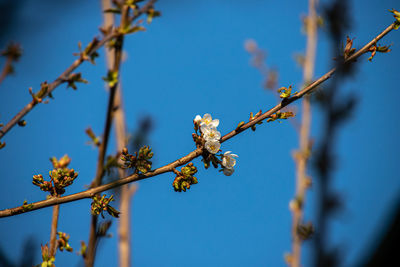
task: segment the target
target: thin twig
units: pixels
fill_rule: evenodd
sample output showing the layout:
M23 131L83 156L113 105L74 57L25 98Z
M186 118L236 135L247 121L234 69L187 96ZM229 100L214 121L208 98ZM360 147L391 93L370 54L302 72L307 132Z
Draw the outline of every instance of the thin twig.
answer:
M97 166L96 176L91 185L91 187L98 187L101 183L104 172L104 161L107 147L112 124L113 116L115 105L115 97L119 82L116 83L116 84L110 87L109 99L104 130L103 136L101 144L99 148L99 155L98 159ZM92 214L92 219L89 237L89 241L85 261L86 266L89 267L93 266L96 252L97 234L97 216ZM113 52L114 56L112 64L112 71L120 74L120 68L122 57L122 50L124 37L123 35L119 35L116 42L118 45ZM124 28L128 20L129 12L129 7L125 5L122 9L120 28Z
M50 94L60 85L65 82L66 78L79 66L86 60L80 57L73 62L57 79L52 82L48 84L48 88L46 93L44 94L43 98L47 97ZM9 131L28 113L39 103L33 100L23 108L5 125L0 129L0 139L4 137L8 131ZM101 39L97 44L91 51L89 55L94 53L110 40L121 34L115 31L112 31ZM156 0L149 0L143 7L139 9L137 13L128 20L131 22L133 21L143 14L152 7Z
M50 241L50 256L52 256L54 257L56 253L56 248L57 242L56 244L57 238L57 230L59 214L60 205L57 205L53 206L53 211L51 228Z
M92 198L97 194L123 185L129 183L149 178L167 172L173 172L173 169L183 165L191 161L202 154L203 150L202 148L197 148L185 156L173 162L143 174L134 174L119 180L112 182L77 193L58 198L54 198L37 202L31 203L29 209L21 207L23 206L2 210L0 212L0 217L6 217L15 215L47 207L70 202L86 198ZM284 107L310 93L317 88L317 86L331 77L335 73L336 69L334 68L324 75L285 101L283 101L254 119L246 123L238 129L236 129L223 136L220 141L221 144L254 125L266 119ZM343 64L349 64L366 52L373 45L391 31L395 25L394 22L381 33L347 60Z
M119 263L120 267L131 267L131 224L130 219L131 199L137 188L136 184L126 185L121 186L120 195L120 206L119 208L120 214L118 222L118 241ZM118 84L114 101L114 125L117 147L117 151L121 151L126 145L127 140L126 133L126 126L125 115L122 98L122 87L120 82ZM119 52L115 50L106 50L106 59L108 68L112 67L117 57ZM111 13L104 13L104 27L109 27L114 25L115 16ZM111 0L102 0L103 9L111 8ZM126 177L127 173L126 169L118 168L119 178Z
M303 99L302 104L302 120L299 137L299 149L294 156L296 164L296 191L295 200L298 205L292 210L293 214L292 233L292 254L289 263L291 267L299 267L301 262L301 245L303 240L299 233L298 228L303 222L303 217L306 193L306 190L309 185L307 174L307 164L310 154L311 145L310 142L311 114L310 95L306 95ZM317 37L317 23L316 4L317 0L309 0L309 14L306 23L306 33L307 37L306 54L304 64L304 71L303 75L304 83L307 84L312 80L314 73L314 69L316 53Z

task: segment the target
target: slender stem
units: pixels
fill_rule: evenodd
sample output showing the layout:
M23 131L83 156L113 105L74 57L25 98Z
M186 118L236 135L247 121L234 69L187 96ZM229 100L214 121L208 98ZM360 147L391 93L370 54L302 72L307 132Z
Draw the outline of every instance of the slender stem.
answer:
M290 262L289 261L291 267L299 267L301 262L301 249L302 239L298 232L298 226L302 223L305 203L306 191L308 185L307 180L307 164L309 157L309 152L311 147L310 142L311 114L310 96L306 95L303 99L302 104L302 120L299 137L299 151L295 154L296 170L296 200L301 202L297 208L293 209L292 238L292 256ZM306 54L305 58L303 78L306 85L313 79L316 53L317 37L317 22L316 5L317 0L309 0L309 14L307 18L306 30L307 36Z
M85 266L92 266L94 265L96 245L97 241L97 225L98 217L92 215L90 224L89 235L89 240L85 256Z
M53 206L53 211L51 228L50 241L50 254L51 256L55 256L56 252L57 230L58 222L60 205L57 205Z
M104 130L103 137L101 144L99 148L99 155L98 159L97 166L96 176L92 183L91 187L98 187L101 183L104 172L104 161L107 147L113 119L115 103L115 97L117 90L119 82L116 83L116 84L110 87L109 99ZM86 258L86 266L89 267L93 266L96 252L97 234L96 235L97 221L97 216L92 215L92 219ZM120 68L122 56L122 51L124 36L122 35L118 35L116 43L119 45L115 47L114 51L114 58L113 62L112 71L115 72L120 73ZM129 6L124 6L122 10L120 27L123 28L126 24L128 19L129 13Z
M21 206L4 210L0 210L0 217L7 217L55 205L75 201L86 198L92 198L97 194L123 185L129 183L149 178L167 172L173 172L173 169L188 163L202 154L203 148L199 147L188 154L166 165L144 174L134 174L110 183L91 188L87 190L77 193L58 198L54 198L31 203L31 205L28 209ZM238 129L236 129L223 136L219 141L222 143L228 140L259 122L264 120L291 103L301 98L305 95L311 93L319 85L331 77L335 73L336 69L334 68L324 75L285 101L283 101L253 120L246 123ZM392 30L393 30L394 23L389 26L381 33L370 42L348 59L344 64L348 64L352 62L363 54L367 52L368 48L374 44Z
M118 241L119 263L119 267L130 267L132 262L131 251L131 223L130 221L131 199L137 188L136 184L126 185L121 186L120 195L120 209L119 207L120 214L118 222ZM114 127L116 136L117 150L120 151L126 146L127 139L126 134L126 126L125 115L122 98L122 88L121 83L118 83L114 103L114 118L115 122ZM114 50L115 51L106 50L107 64L110 68L119 56L120 51ZM114 24L114 15L110 13L104 15L105 26L107 27ZM125 169L118 169L119 177L122 178L128 174ZM111 5L111 1L107 0L102 0L104 8Z
M37 102L32 101L26 105L5 125L0 129L0 139L4 137L17 123L37 105ZM47 97L51 93L60 85L65 82L65 80L76 68L82 64L86 60L79 58L74 61L57 79L52 82L48 84L48 89L43 98ZM118 36L120 34L116 31L112 31L101 39L98 43L92 50L91 54L95 52L99 49L105 44L112 39ZM149 0L143 7L139 9L137 13L128 20L131 22L133 21L143 14L152 7L156 0Z

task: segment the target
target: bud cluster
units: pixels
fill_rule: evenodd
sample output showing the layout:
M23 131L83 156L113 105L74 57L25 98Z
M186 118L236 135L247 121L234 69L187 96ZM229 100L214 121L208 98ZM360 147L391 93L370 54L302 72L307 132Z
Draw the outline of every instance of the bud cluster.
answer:
M86 79L82 78L82 74L80 73L71 73L64 81L68 83L67 88L70 87L74 90L77 90L77 85L74 83L82 83L86 84L89 82Z
M110 202L114 200L114 198L112 194L109 198L106 198L106 194L100 197L99 195L95 195L93 198L93 202L91 204L91 212L93 215L97 215L101 214L101 215L104 219L104 215L103 212L106 211L112 216L118 219L120 212L118 211L110 205L109 204Z
M48 100L44 101L43 102L43 98L47 95L51 98L53 98L51 92L49 92L49 85L46 80L39 85L41 86L40 90L36 93L33 92L32 88L29 88L29 93L32 97L32 100L34 104L41 103L47 104L49 102Z
M267 119L267 122L270 122L278 120L280 122L279 120L286 119L291 118L289 117L293 117L295 116L293 112L279 112L280 111L276 112L277 113L271 115L270 118Z
M289 98L292 94L292 86L291 84L288 88L284 87L279 88L278 91L280 98L284 99Z
M256 119L260 116L262 115L262 110L260 110L254 115L253 116L253 112L250 112L249 122L250 122ZM256 129L256 124L251 126L252 131L255 131ZM260 121L257 124L259 125L263 123L264 122Z
M343 55L345 60L346 60L351 56L354 54L356 49L353 46L353 40L355 39L350 39L347 35L346 44L346 45L344 49Z
M31 203L27 203L29 202L26 200L23 201L22 210L25 212L30 210L35 206Z
M64 251L64 249L69 252L72 252L73 250L73 248L69 245L68 241L70 236L67 234L62 232L58 232L59 239L57 241L57 246L60 251Z
M42 263L39 265L42 267L55 267L54 263L55 259L55 257L51 255L50 254L49 248L47 244L45 246L41 245L41 247Z
M53 170L49 172L50 181L45 181L41 174L35 175L34 174L32 183L37 186L39 186L42 191L49 192L53 196L57 196L63 194L65 191L65 187L70 186L77 177L78 173L73 169L67 168L71 160L66 154L65 156L58 160L54 157L50 159L53 165Z
M119 75L118 71L115 71L109 70L107 74L107 76L102 78L107 83L110 88L115 86L118 82L118 79Z
M144 147L140 148L139 153L137 152L136 151L134 155L128 153L128 149L124 148L122 151L121 159L124 163L123 168L135 168L135 172L147 173L151 168L153 163L149 160L153 157L153 152L152 152L150 147L148 146L142 146Z
M82 46L81 42L78 42L79 53L73 53L73 55L78 56L79 56L81 60L85 61L89 61L90 63L95 64L95 59L100 56L99 55L96 51L96 47L98 46L99 42L99 40L95 37L84 49L82 52Z
M391 45L383 46L377 46L376 44L372 46L371 46L368 51L371 52L371 56L367 59L370 61L372 61L372 60L376 54L376 52L385 53L387 53L391 51L390 46L391 48Z
M192 184L197 184L198 182L197 178L193 176L197 172L197 168L192 164L194 163L190 163L183 167L182 167L180 172L176 170L173 171L176 175L176 176L172 184L172 187L173 185L175 191L182 192L182 191L186 192L187 188L188 190Z
M396 31L400 26L400 12L394 9L392 9L388 11L390 12L394 15L393 16L396 20L394 24L394 27L393 27Z

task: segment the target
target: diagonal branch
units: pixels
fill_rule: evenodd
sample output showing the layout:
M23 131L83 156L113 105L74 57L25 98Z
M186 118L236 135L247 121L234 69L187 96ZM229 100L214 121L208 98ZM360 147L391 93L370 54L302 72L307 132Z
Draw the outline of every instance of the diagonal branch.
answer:
M29 208L19 207L2 210L0 212L0 217L6 217L15 215L47 207L93 197L97 194L123 185L129 183L149 178L167 172L173 172L173 169L185 164L200 156L203 152L203 148L197 148L185 156L173 162L149 172L145 174L134 174L119 180L70 195L58 198L53 198L29 204ZM253 120L246 123L238 129L233 130L221 138L220 143L222 143L228 140L247 129L268 118L275 113L295 101L310 93L317 88L318 85L327 80L335 73L336 68L334 68L306 87L288 99L278 104L274 107L257 117ZM353 62L364 53L368 52L368 49L387 34L394 29L395 23L393 23L389 26L371 41L350 57L343 64L349 64Z
M50 94L69 77L70 74L86 60L81 57L75 60L57 79L52 82L48 84L48 88L42 98L46 97ZM0 129L0 139L4 137L16 124L38 104L37 101L33 100L23 108L6 124ZM112 31L105 36L93 47L88 55L89 56L94 53L109 41L121 34L116 31ZM149 0L146 4L135 13L129 20L130 23L135 20L150 9L157 0Z

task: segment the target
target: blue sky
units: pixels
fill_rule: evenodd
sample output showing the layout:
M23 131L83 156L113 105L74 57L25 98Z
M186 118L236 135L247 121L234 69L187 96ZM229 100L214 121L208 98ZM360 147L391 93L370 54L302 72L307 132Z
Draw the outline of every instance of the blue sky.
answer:
M248 119L249 113L268 109L276 104L276 96L262 89L262 77L249 63L250 56L244 49L244 40L253 39L267 52L267 64L279 69L279 85L300 88L302 81L302 69L294 62L294 54L304 51L305 39L300 30L300 17L307 12L307 1L193 1L172 0L159 2L155 7L163 13L144 32L127 37L125 44L126 56L121 75L128 128L133 131L142 117L149 115L154 119L154 129L149 139L155 155L153 166L160 167L194 150L192 136L194 115L208 113L221 120L219 129L223 135L232 130L240 121ZM199 159L193 161L199 170L197 176L200 182L185 193L176 193L171 186L174 176L168 173L141 182L134 198L132 212L133 242L133 258L135 266L285 266L282 255L291 248L291 215L287 206L294 193L294 164L290 154L298 145L296 131L290 122L262 124L255 132L245 132L223 144L222 151L230 150L239 155L236 171L230 178L213 169L204 170ZM392 52L376 56L371 64L365 55L360 61L357 75L346 81L340 89L342 94L357 94L358 104L351 120L342 127L337 142L333 190L341 196L344 206L330 221L329 245L333 247L340 246L344 266L351 266L365 254L388 220L400 189L397 169L400 129L400 120L397 115L399 96L397 62L400 57L400 32L392 32L380 43L392 45ZM0 152L0 209L21 205L25 198L30 202L44 199L46 195L31 184L33 174L46 174L51 167L48 157L68 154L72 159L71 166L79 172L79 177L66 191L71 194L85 189L95 175L97 150L88 145L84 130L90 125L96 133L102 132L107 96L102 79L106 72L102 50L96 65L85 64L78 69L90 83L79 87L78 92L61 85L48 105L39 105L26 118L26 128L14 128L4 139L8 146ZM38 90L41 82L54 80L74 59L78 41L87 44L97 33L102 21L99 1L73 1L65 5L47 1L22 1L6 38L22 43L24 54L15 66L16 75L7 78L0 86L0 122L6 122L30 100L29 87ZM48 208L0 220L0 247L13 259L21 257L21 247L27 237L33 236L37 245L37 259L39 264L40 244L48 243L52 210ZM357 1L351 3L352 26L348 34L355 39L355 46L359 48L394 21L387 9L396 8L395 1ZM70 234L71 246L78 251L81 240L88 240L90 199L62 205L59 229ZM115 220L111 232L114 236L102 243L98 251L97 266L113 266L117 264L116 225ZM325 74L332 65L328 35L320 30L315 77ZM65 253L57 253L56 266L70 266L80 263L79 255ZM306 220L314 220L316 188L312 188L307 197ZM319 109L314 107L313 136L318 140L322 123ZM304 267L311 262L311 243L306 243L303 259ZM108 153L114 153L116 143L112 140Z

